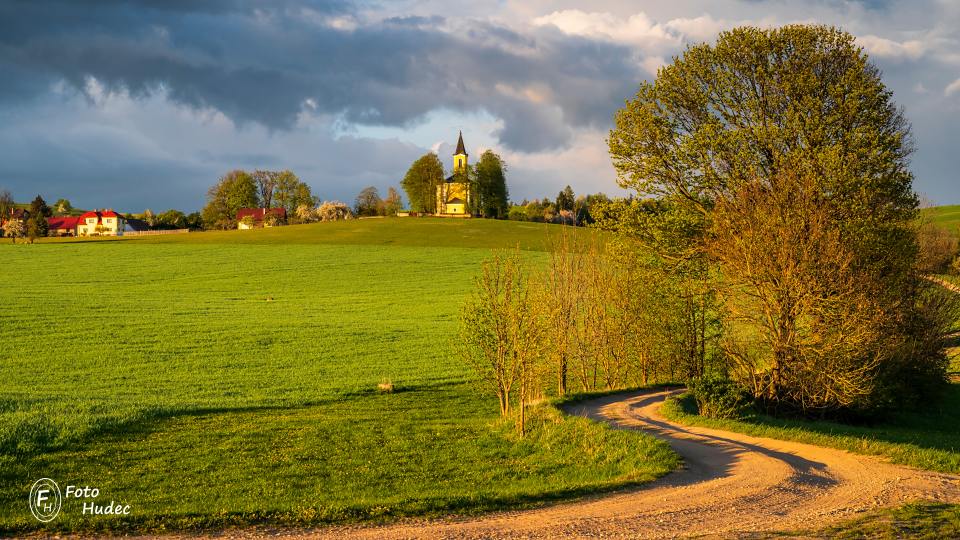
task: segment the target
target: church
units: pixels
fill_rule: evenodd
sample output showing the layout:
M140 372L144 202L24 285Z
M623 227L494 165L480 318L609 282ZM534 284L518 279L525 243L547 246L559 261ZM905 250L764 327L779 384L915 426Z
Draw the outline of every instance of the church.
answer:
M453 157L453 174L445 179L437 188L437 206L436 215L445 216L470 217L470 205L471 193L468 175L468 155L465 149L461 130Z

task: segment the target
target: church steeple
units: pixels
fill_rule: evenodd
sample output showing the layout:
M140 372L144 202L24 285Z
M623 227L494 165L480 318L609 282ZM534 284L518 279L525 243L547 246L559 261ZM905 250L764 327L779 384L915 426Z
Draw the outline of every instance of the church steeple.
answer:
M466 171L467 161L468 155L465 149L462 135L462 131L460 131L457 146L454 155L454 172L455 174Z

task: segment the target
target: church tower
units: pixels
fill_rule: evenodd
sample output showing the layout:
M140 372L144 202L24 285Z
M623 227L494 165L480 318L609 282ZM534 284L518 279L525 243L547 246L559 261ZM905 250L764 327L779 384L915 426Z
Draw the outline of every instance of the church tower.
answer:
M465 148L462 136L462 131L460 131L457 146L454 155L454 164L453 171L454 175L466 172L467 166L468 155Z

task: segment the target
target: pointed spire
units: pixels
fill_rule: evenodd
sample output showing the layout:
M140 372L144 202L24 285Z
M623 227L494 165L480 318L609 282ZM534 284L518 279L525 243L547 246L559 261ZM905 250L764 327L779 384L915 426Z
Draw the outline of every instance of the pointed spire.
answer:
M462 130L460 130L457 146L454 155L461 155L459 154L467 155L464 145L462 135Z

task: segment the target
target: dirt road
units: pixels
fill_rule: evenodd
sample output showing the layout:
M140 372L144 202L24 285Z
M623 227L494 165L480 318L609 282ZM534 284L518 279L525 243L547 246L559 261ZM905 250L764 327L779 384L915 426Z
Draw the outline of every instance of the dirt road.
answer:
M810 445L759 438L712 429L684 427L664 419L657 410L670 391L656 391L608 396L578 404L569 411L627 429L643 429L667 441L684 458L685 467L644 488L534 510L498 513L472 519L406 522L384 527L331 528L306 531L270 531L269 535L315 538L534 538L591 537L668 538L691 535L731 536L737 533L817 528L877 507L897 505L907 501L921 499L960 503L960 476L933 473L892 465L878 459ZM249 537L258 534L249 530L235 532L238 537Z

